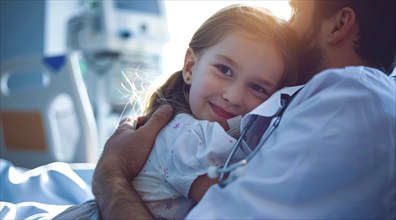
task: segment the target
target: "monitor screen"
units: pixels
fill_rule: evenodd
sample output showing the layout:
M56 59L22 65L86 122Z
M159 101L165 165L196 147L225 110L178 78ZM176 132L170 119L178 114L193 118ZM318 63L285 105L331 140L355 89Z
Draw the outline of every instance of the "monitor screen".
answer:
M160 13L160 8L158 0L151 0L147 1L139 0L116 0L116 6L118 9L129 10L137 11L146 13L150 13L159 15L161 12Z

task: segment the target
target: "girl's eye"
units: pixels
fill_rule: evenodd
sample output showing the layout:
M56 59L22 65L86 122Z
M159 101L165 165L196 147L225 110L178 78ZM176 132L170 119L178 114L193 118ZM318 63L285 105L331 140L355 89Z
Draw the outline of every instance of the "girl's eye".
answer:
M215 66L224 74L228 76L232 76L232 70L227 66L220 64Z
M250 88L257 92L262 93L268 95L268 91L264 88L262 86L255 84L250 84L249 87Z

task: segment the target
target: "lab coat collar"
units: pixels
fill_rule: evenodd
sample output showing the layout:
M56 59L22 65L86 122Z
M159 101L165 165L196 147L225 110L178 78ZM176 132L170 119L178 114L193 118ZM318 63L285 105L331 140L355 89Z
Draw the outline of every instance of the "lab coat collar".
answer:
M290 97L291 96L297 91L301 88L303 87L303 85L299 85L301 86L287 87L281 89L276 92L269 98L264 102L247 114L242 118L241 126L241 130L245 127L249 120L251 116L256 115L269 118L274 116L275 114L281 110L284 105L285 101L282 101L282 96L286 95Z

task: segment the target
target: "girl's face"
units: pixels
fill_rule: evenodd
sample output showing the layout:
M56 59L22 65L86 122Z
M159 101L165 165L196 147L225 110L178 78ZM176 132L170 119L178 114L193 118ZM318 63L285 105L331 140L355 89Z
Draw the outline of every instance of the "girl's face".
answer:
M252 110L268 98L277 88L278 84L283 76L284 70L284 62L280 53L273 45L262 40L257 40L250 38L241 32L232 32L215 45L204 50L199 56L195 55L191 49L187 51L183 73L184 79L187 84L191 85L189 96L189 102L192 113L197 119L213 121L220 123L223 128L228 129L227 119L233 118L238 115L243 115Z

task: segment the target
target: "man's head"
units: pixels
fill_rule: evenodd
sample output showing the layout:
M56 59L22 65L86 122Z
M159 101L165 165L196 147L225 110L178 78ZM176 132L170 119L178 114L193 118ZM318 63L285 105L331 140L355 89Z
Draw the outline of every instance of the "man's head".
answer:
M394 66L396 42L396 38L395 29L396 25L395 10L395 1L383 0L329 0L307 1L291 0L290 3L293 9L293 15L291 22L296 31L299 35L305 47L305 55L302 61L304 69L302 71L307 81L314 74L321 70L328 68L341 68L347 66L361 65L374 67L390 73Z

